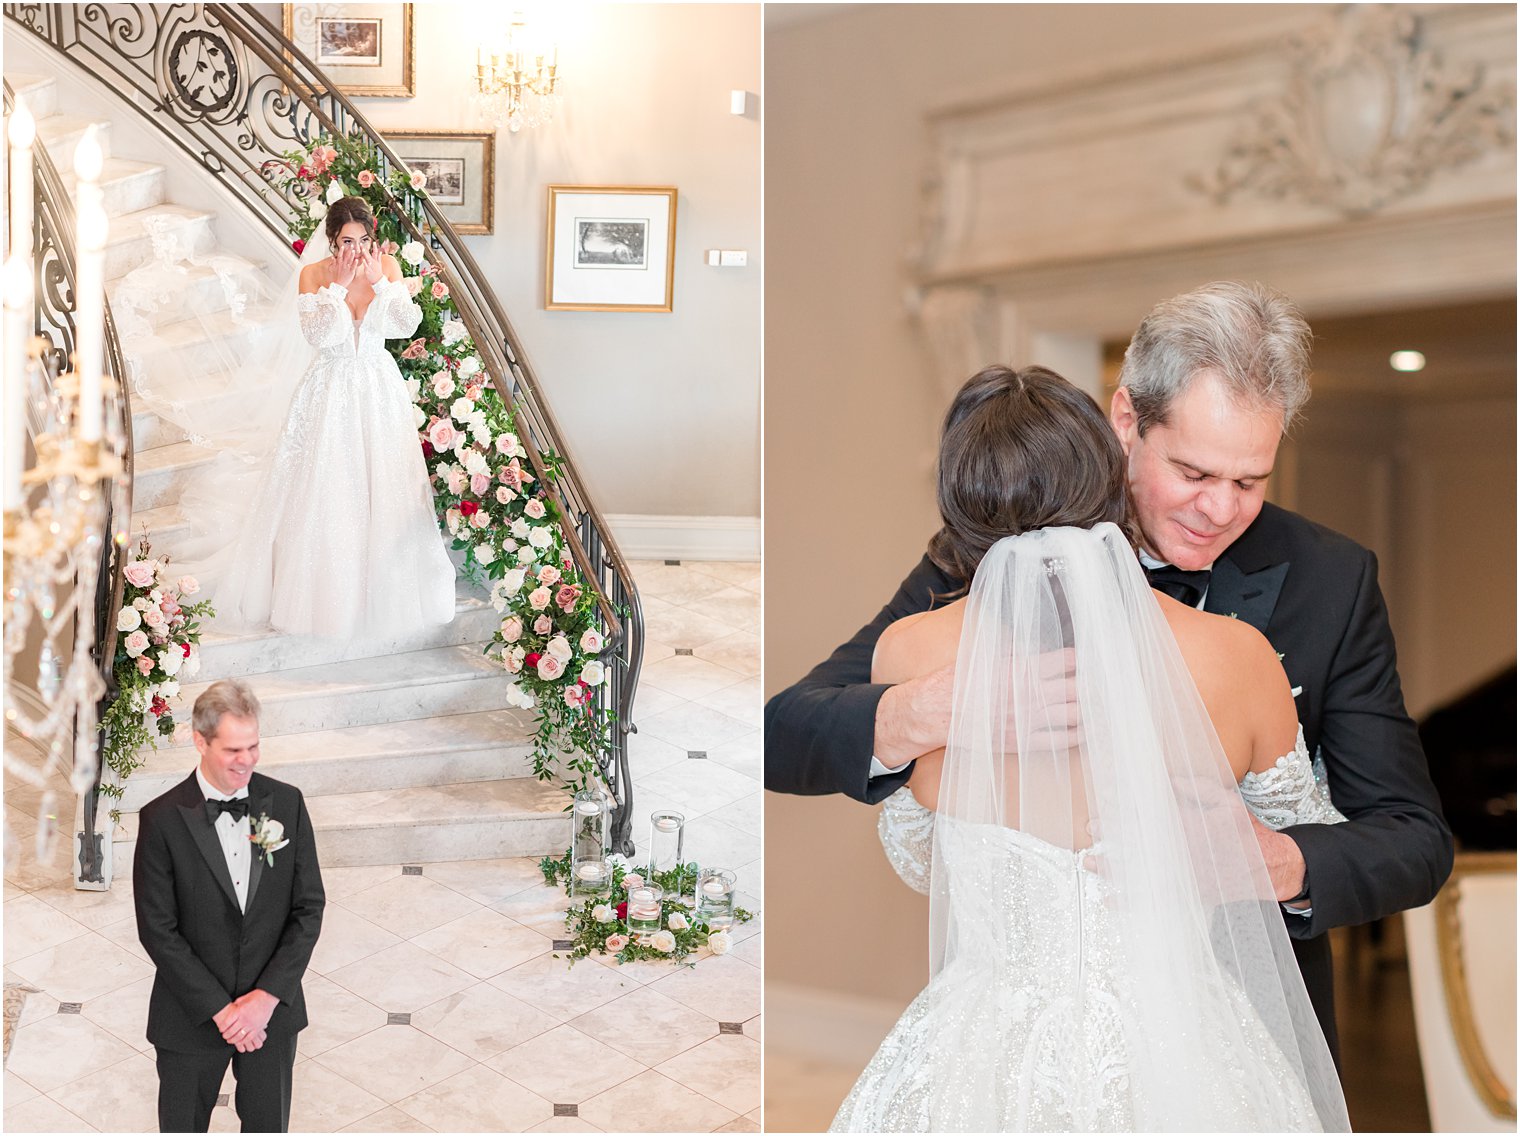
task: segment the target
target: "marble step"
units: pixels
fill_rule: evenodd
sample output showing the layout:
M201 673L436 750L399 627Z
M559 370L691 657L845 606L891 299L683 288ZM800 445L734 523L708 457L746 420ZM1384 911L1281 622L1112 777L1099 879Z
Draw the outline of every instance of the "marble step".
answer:
M181 248L191 252L205 253L213 247L215 214L168 202L122 215L112 221L105 257L105 275L108 282L113 281L150 260L154 254L151 226L162 226L165 234L176 238Z
M7 68L3 74L16 95L21 97L35 119L40 120L55 115L57 102L57 82L50 76L12 71Z
M189 522L176 503L154 508L134 507L131 519L130 533L134 548L145 532L155 555L167 554L174 557L179 540L188 532Z
M178 442L139 451L134 456L133 510L149 510L177 502L188 484L215 456L215 452L188 442Z
M104 163L99 181L103 194L103 204L108 217L114 220L118 217L164 203L166 199L166 171L163 165L109 157ZM58 169L69 198L77 201L76 190L77 179L71 167Z
M258 676L270 672L405 653L430 648L489 642L501 618L467 581L460 580L453 622L405 634L344 641L307 636L287 635L272 631L228 635L214 632L214 620L202 638L202 670L196 679L209 682L221 678Z
M137 313L155 329L192 318L228 311L230 306L228 290L221 276L209 266L192 265L185 268L178 278L172 301L153 310ZM121 310L118 292L120 281L108 286L108 297L114 309ZM236 261L250 273L259 274L258 268L250 262L237 258L227 257L223 259ZM247 283L234 280L234 288L247 289Z
M298 786L310 799L327 795L456 784L532 776L532 740L537 723L529 712L513 709L433 717L394 724L357 726L262 738L258 771ZM193 744L146 751L146 763L129 777L120 809L133 812L186 777L199 761Z
M96 140L105 158L111 157L111 125L109 121L63 113L56 113L37 121L37 133L56 169L61 172L74 169L75 153L90 126L96 126Z
M182 429L150 411L139 410L133 414L132 423L134 449L138 453L187 441L187 436Z
M334 866L418 863L561 854L571 840L570 818L564 810L570 799L555 783L524 778L314 797L307 802L316 828L320 862Z
M481 654L483 643L438 647L373 658L358 659L263 674L250 683L262 703L261 734L265 737L361 725L375 725L437 716L505 709L507 681L502 666ZM181 688L182 705L191 705L209 683L198 680Z
M235 323L229 311L223 309L207 313L204 318L190 317L156 327L152 341L145 345L133 345L129 339L124 345L125 350L138 355L149 376L149 389L155 366L169 365L198 374L221 372L229 355L246 357L261 334L268 334L263 327L263 312L250 308L242 323ZM173 350L172 364L164 364L159 355L166 350Z

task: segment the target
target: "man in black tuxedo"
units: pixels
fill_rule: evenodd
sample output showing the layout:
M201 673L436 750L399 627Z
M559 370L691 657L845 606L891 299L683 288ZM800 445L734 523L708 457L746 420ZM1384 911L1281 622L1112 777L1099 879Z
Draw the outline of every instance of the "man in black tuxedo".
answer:
M1328 929L1372 920L1430 902L1451 871L1453 847L1414 724L1405 712L1390 628L1372 553L1338 534L1263 500L1282 434L1307 398L1309 329L1287 299L1262 287L1218 282L1159 305L1143 322L1126 354L1110 417L1126 455L1133 510L1152 586L1213 613L1244 619L1266 635L1279 653L1291 684L1309 751L1325 758L1332 798L1348 823L1256 829L1306 984L1332 1052L1338 1054ZM925 556L879 615L802 679L767 702L765 722L765 784L772 791L806 794L843 793L870 804L883 800L907 780L915 757L942 748L948 735L953 667L892 687L869 682L875 642L889 623L929 608L964 586Z
M259 758L258 701L244 683L216 682L195 701L192 725L201 763L189 778L142 808L132 872L139 938L157 968L149 1009L146 1038L156 1047L161 1132L206 1132L229 1059L237 1082L235 1106L244 1132L287 1132L297 1034L307 1023L301 980L318 938L325 900L311 822L299 789L252 772Z

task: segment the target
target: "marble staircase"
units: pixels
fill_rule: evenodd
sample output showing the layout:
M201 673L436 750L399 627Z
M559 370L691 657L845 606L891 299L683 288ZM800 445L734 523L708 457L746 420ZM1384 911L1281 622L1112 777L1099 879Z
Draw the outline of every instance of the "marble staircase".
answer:
M388 864L539 855L564 849L570 834L561 791L531 776L532 714L506 707L503 672L481 654L498 618L477 588L460 581L454 622L420 635L345 642L264 633L230 633L209 622L202 639L202 671L183 687L175 712L185 722L195 697L216 678L246 678L262 700L260 771L302 787L317 830L319 851L325 866ZM37 118L40 138L71 189L73 151L92 122L106 157L100 182L112 230L106 256L107 288L154 256L153 229L165 225L187 248L218 251L216 215L169 201L166 166L112 154L109 122L72 111L52 77L11 73L6 76ZM155 555L172 554L188 523L179 506L181 495L215 455L154 414L142 409L132 418L136 463L132 538L148 533ZM185 777L198 760L187 735L145 754L146 763L128 782L121 805L117 861L130 854L138 808ZM198 308L213 311L214 330L233 333L231 316L214 308L220 291L208 270L182 276L183 288L200 290ZM175 321L172 309L154 330L179 347L208 342L206 327L198 318Z

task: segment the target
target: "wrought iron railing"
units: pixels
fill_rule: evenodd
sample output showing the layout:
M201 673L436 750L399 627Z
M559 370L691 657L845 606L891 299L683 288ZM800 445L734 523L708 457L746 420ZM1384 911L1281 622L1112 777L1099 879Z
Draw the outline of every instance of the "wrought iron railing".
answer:
M34 333L48 344L39 359L45 398L28 401L28 434L32 439L67 427L74 409L72 395L59 389L58 377L68 372L75 342L75 213L72 200L40 136L33 143L33 255ZM98 708L101 713L117 693L114 665L118 632L115 617L123 596L123 572L131 520L134 459L130 395L126 382L110 383L110 377L124 375L117 329L107 302L104 365L106 376L105 446L119 457L123 474L104 497L105 509L100 561L88 610L94 621L94 659L105 689ZM79 882L96 883L103 881L103 836L96 831L104 738L97 739L94 784L83 800L83 822L75 865ZM9 115L16 99L10 83L4 82L4 101Z
M382 183L403 163L321 70L250 4L58 4L6 3L3 8L12 21L114 87L132 107L240 199L247 211L285 242L294 215L307 207L296 179L274 180L265 173L284 153L311 145L323 133L362 141L376 151ZM606 522L590 498L525 350L470 251L429 199L407 192L394 199L398 217L414 238L429 242L442 278L499 394L516 410L519 431L538 478L559 504L565 541L580 572L596 586L609 649L622 664L609 668L611 681L596 691L601 707L616 713L611 755L597 755L601 774L614 798L613 843L619 850L632 854L628 735L634 731L631 712L643 651L643 616L637 588ZM546 477L540 452L555 451L563 460L553 477Z

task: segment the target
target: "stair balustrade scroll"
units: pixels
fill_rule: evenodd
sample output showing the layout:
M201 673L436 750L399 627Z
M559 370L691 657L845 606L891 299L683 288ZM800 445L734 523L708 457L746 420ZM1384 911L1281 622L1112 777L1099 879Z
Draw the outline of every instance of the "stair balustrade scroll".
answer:
M248 213L285 242L294 218L308 207L305 182L275 175L289 151L308 148L323 136L348 139L374 151L380 183L390 187L392 171L406 169L385 141L319 69L253 6L222 4L6 4L12 34L23 29L114 87L137 112L238 198ZM595 755L601 777L615 801L611 838L614 849L632 855L628 736L634 729L630 714L644 647L640 595L606 522L590 498L522 344L467 246L425 195L386 189L402 228L429 246L429 254L501 400L512 409L534 475L558 504L561 535L580 575L597 590L596 604L607 631L607 653L618 660L594 694L598 708L615 714L610 752ZM546 464L543 453L558 454L559 460Z

